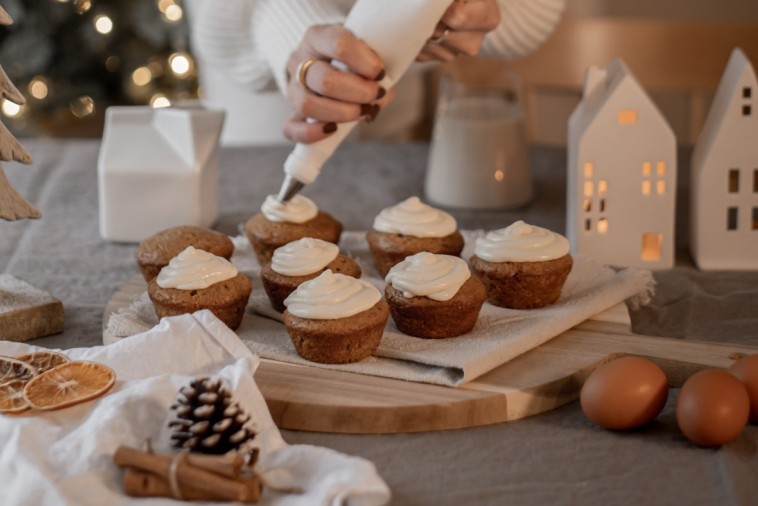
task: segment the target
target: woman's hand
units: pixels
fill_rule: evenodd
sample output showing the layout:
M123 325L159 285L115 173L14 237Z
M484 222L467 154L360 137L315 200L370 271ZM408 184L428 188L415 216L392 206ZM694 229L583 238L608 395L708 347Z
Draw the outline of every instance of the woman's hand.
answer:
M310 143L323 139L338 129L337 124L362 119L372 121L382 107L390 101L393 95L392 90L385 90L378 83L385 75L383 62L373 50L341 25L316 25L309 28L302 42L289 59L287 66L288 81L287 97L294 111L283 127L284 134L288 139L299 142ZM333 59L345 64L349 72L341 71L329 63Z
M438 60L447 62L454 60L457 56L464 55L473 56L478 54L485 35L497 27L500 22L500 11L496 0L455 0L447 10L429 41L424 47L417 58L418 61Z

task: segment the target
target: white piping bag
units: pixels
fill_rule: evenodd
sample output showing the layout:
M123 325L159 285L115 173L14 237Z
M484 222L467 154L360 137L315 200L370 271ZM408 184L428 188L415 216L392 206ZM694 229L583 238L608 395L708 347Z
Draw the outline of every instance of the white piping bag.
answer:
M390 89L403 75L431 36L437 24L454 0L357 0L343 25L374 50L384 62L386 75L380 83L385 89ZM311 144L298 143L284 163L285 178L277 199L283 202L290 200L304 185L312 183L318 176L323 165L356 125L358 121L339 124L336 132L326 138ZM344 65L333 60L333 65L346 69Z

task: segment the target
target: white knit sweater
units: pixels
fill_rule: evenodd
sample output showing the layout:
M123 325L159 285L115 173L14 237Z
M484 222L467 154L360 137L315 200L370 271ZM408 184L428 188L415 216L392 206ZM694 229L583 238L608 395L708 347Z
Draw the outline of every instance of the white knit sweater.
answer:
M285 86L285 67L289 56L300 42L307 28L312 24L342 23L355 0L193 0L192 39L194 52L208 64L223 68L236 82L255 91L264 90L274 79L281 91ZM559 20L565 5L565 0L499 0L502 20L498 28L486 36L481 53L512 59L527 55L541 44L552 31Z

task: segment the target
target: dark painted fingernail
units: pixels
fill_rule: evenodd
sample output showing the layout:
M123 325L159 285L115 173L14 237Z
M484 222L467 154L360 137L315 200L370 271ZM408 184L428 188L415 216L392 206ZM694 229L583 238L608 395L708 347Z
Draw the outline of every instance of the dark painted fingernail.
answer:
M362 117L371 115L373 110L373 105L371 104L361 104L360 107L360 116Z
M374 80L377 81L381 81L386 75L386 73L384 69L383 68L375 78Z
M373 105L372 110L365 121L369 122L369 123L374 121L380 111L380 106L378 105Z
M328 134L334 133L337 129L337 124L333 122L329 122L329 123L324 124L323 129L322 127L323 133Z
M377 101L386 95L386 91L385 88L380 86L377 93L376 98Z

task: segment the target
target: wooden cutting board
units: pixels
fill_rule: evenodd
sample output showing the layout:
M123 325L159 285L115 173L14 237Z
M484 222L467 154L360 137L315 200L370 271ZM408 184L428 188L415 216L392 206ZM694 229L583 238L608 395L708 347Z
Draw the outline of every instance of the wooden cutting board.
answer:
M306 366L263 360L254 376L278 427L297 430L343 433L389 433L446 430L510 421L551 410L577 399L583 382L598 365L621 355L637 355L649 358L663 368L672 387L678 387L693 373L707 367L726 367L741 356L758 353L758 348L681 340L632 334L626 307L622 304L579 325L537 348L462 386L455 388L329 370ZM104 325L112 312L129 305L133 298L146 290L142 278L133 278L112 296L104 312Z

